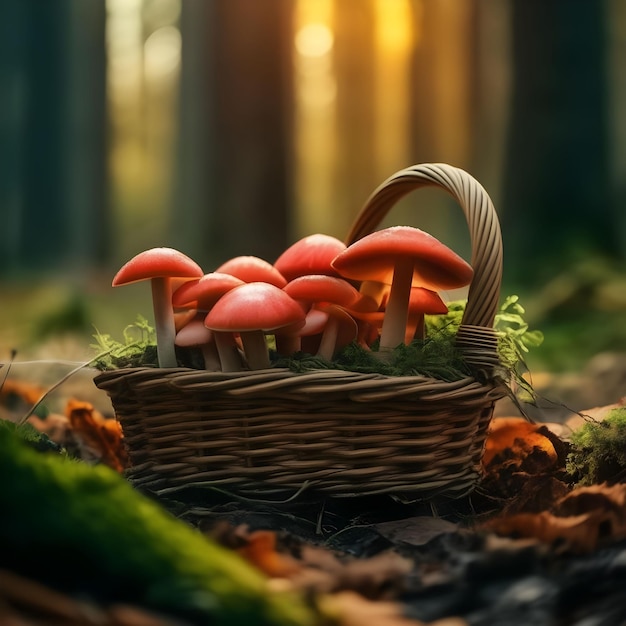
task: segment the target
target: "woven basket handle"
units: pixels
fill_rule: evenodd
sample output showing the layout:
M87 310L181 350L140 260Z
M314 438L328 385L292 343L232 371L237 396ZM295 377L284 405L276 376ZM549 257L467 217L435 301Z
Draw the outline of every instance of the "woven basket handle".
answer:
M439 187L452 195L464 211L470 232L472 249L471 262L474 271L459 337L464 343L471 344L476 340L485 344L485 328L492 329L496 312L498 308L502 274L502 241L498 217L490 197L482 186L473 177L463 170L446 164L418 164L399 171L382 183L371 195L357 216L345 241L347 246L373 231L397 201L409 193L423 187Z

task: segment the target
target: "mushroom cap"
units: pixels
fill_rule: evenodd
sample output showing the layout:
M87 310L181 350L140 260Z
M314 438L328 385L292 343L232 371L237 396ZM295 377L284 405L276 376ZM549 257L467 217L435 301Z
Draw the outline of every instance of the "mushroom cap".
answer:
M396 261L401 257L414 259L413 282L431 290L459 288L469 283L473 275L472 267L463 259L433 236L419 229L406 226L395 226L371 233L350 245L333 260L332 265L343 277L358 280L372 280L391 284Z
M194 319L178 331L176 335L175 344L181 347L193 347L206 344L212 340L213 335L211 330L205 327L201 319Z
M222 296L207 315L204 322L206 327L212 330L220 331L243 332L257 330L268 332L287 326L298 325L303 325L305 321L305 314L300 305L281 289L272 284L261 282L251 282L234 288Z
M233 288L245 284L245 282L230 274L219 272L211 272L204 275L197 280L185 283L175 290L172 296L172 303L176 307L194 306L200 310L207 311L211 309L220 297Z
M322 333L329 317L329 313L317 308L311 308L306 313L305 322L303 325L299 323L280 329L280 335L290 335L300 337L308 336Z
M267 261L259 257L248 255L243 255L229 259L217 268L215 272L230 274L247 283L256 282L263 282L268 283L280 288L284 287L287 283L287 281L280 271Z
M176 332L180 331L181 329L193 320L197 315L197 309L193 308L189 308L178 312L174 312L174 316L175 328Z
M283 289L287 294L295 300L304 301L310 303L322 302L333 303L345 306L349 306L360 300L361 296L358 290L345 280L337 277L317 274L298 276L288 283Z
M345 243L334 237L320 233L316 233L305 237L297 241L285 250L274 263L274 267L278 269L288 282L300 276L311 274L320 274L332 276L338 276L337 272L331 265L332 260L341 252L346 249Z
M187 277L192 278L202 276L204 272L196 262L181 252L172 248L162 247L147 249L133 257L121 267L113 279L112 286L118 286L160 277Z
M441 298L437 292L421 287L412 287L409 304L409 312L423 312L424 314L437 315L448 314L448 306Z

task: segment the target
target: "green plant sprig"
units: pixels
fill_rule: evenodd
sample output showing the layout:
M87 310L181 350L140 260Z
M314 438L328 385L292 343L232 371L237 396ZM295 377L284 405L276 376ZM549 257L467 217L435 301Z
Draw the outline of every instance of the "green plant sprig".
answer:
M99 356L94 359L93 366L98 369L103 370L118 369L124 367L157 366L156 351L156 332L145 317L138 315L135 322L125 327L123 331L123 341L121 342L115 339L109 334L102 333L96 329L94 336L96 343L90 346L98 352Z

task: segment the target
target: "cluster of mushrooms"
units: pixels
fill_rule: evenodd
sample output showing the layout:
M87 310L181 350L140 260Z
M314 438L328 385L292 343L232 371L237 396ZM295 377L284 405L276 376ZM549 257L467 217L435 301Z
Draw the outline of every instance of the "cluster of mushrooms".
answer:
M355 341L368 350L377 342L379 353L384 354L399 345L424 338L424 314L447 314L447 306L437 292L466 286L471 280L473 272L470 265L436 238L418 228L395 226L374 232L349 245L329 235L315 234L302 238L285 250L273 264L256 256L235 256L207 274L189 257L175 249L162 247L144 250L122 266L111 283L114 287L145 280L151 280L159 368L177 367L176 346L201 349L206 370L228 372L270 368L270 336L278 354L287 357L299 352L306 352L330 361L338 351Z

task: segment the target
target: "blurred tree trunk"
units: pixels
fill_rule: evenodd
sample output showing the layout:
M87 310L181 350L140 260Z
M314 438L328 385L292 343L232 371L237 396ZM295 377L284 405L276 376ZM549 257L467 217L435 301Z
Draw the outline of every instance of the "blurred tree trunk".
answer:
M3 273L24 270L41 271L79 269L102 260L106 245L105 155L104 150L105 122L105 59L104 44L105 10L104 0L84 3L80 0L62 0L52 3L33 0L11 0L3 5L0 32L0 63L3 88L2 111L2 137L0 153L0 201L3 207L3 229L0 267Z
M591 253L614 254L618 248L611 220L607 133L607 98L605 48L605 3L580 0L519 0L512 3L513 68L512 102L503 194L503 232L506 248L505 279L518 285L535 284L567 266L576 258Z
M68 260L72 265L85 264L98 267L108 261L111 255L111 224L109 210L109 186L107 144L106 60L105 25L106 21L106 10L105 1L71 0L67 56L70 78L66 111L67 120L67 155L65 178L66 189L64 202L66 206L68 237L70 241Z
M336 111L336 123L338 131L335 192L336 198L334 223L340 239L347 233L354 218L364 202L379 183L375 176L376 162L374 157L375 135L373 128L375 122L374 73L375 54L374 47L374 14L371 0L343 0L335 3L335 30L341 35L335 38L335 68L337 80Z
M182 54L180 83L178 147L177 170L175 176L172 218L176 223L172 228L174 245L189 254L202 265L208 268L218 262L223 253L217 232L217 209L215 203L217 182L215 174L217 154L213 120L215 116L213 95L215 81L208 39L214 28L214 3L203 0L187 0L181 6L180 26L182 35Z
M291 22L292 0L273 0L270 4L253 0L221 0L209 3L195 0L182 3L183 65L181 92L181 162L178 189L184 208L176 214L177 227L194 239L184 245L207 267L218 264L232 256L244 254L256 255L273 262L287 245L287 214L291 206L291 167L290 163L292 126L291 75Z
M477 22L478 0L466 0L460 3L453 0L429 0L413 4L414 30L416 34L412 81L413 89L412 106L412 143L413 163L442 162L468 170L476 177L480 175L469 166L475 162L472 148L476 143L477 53ZM471 253L468 229L462 213L454 200L442 191L420 190L414 202L417 208L412 211L412 223L439 238L461 255L469 259Z

